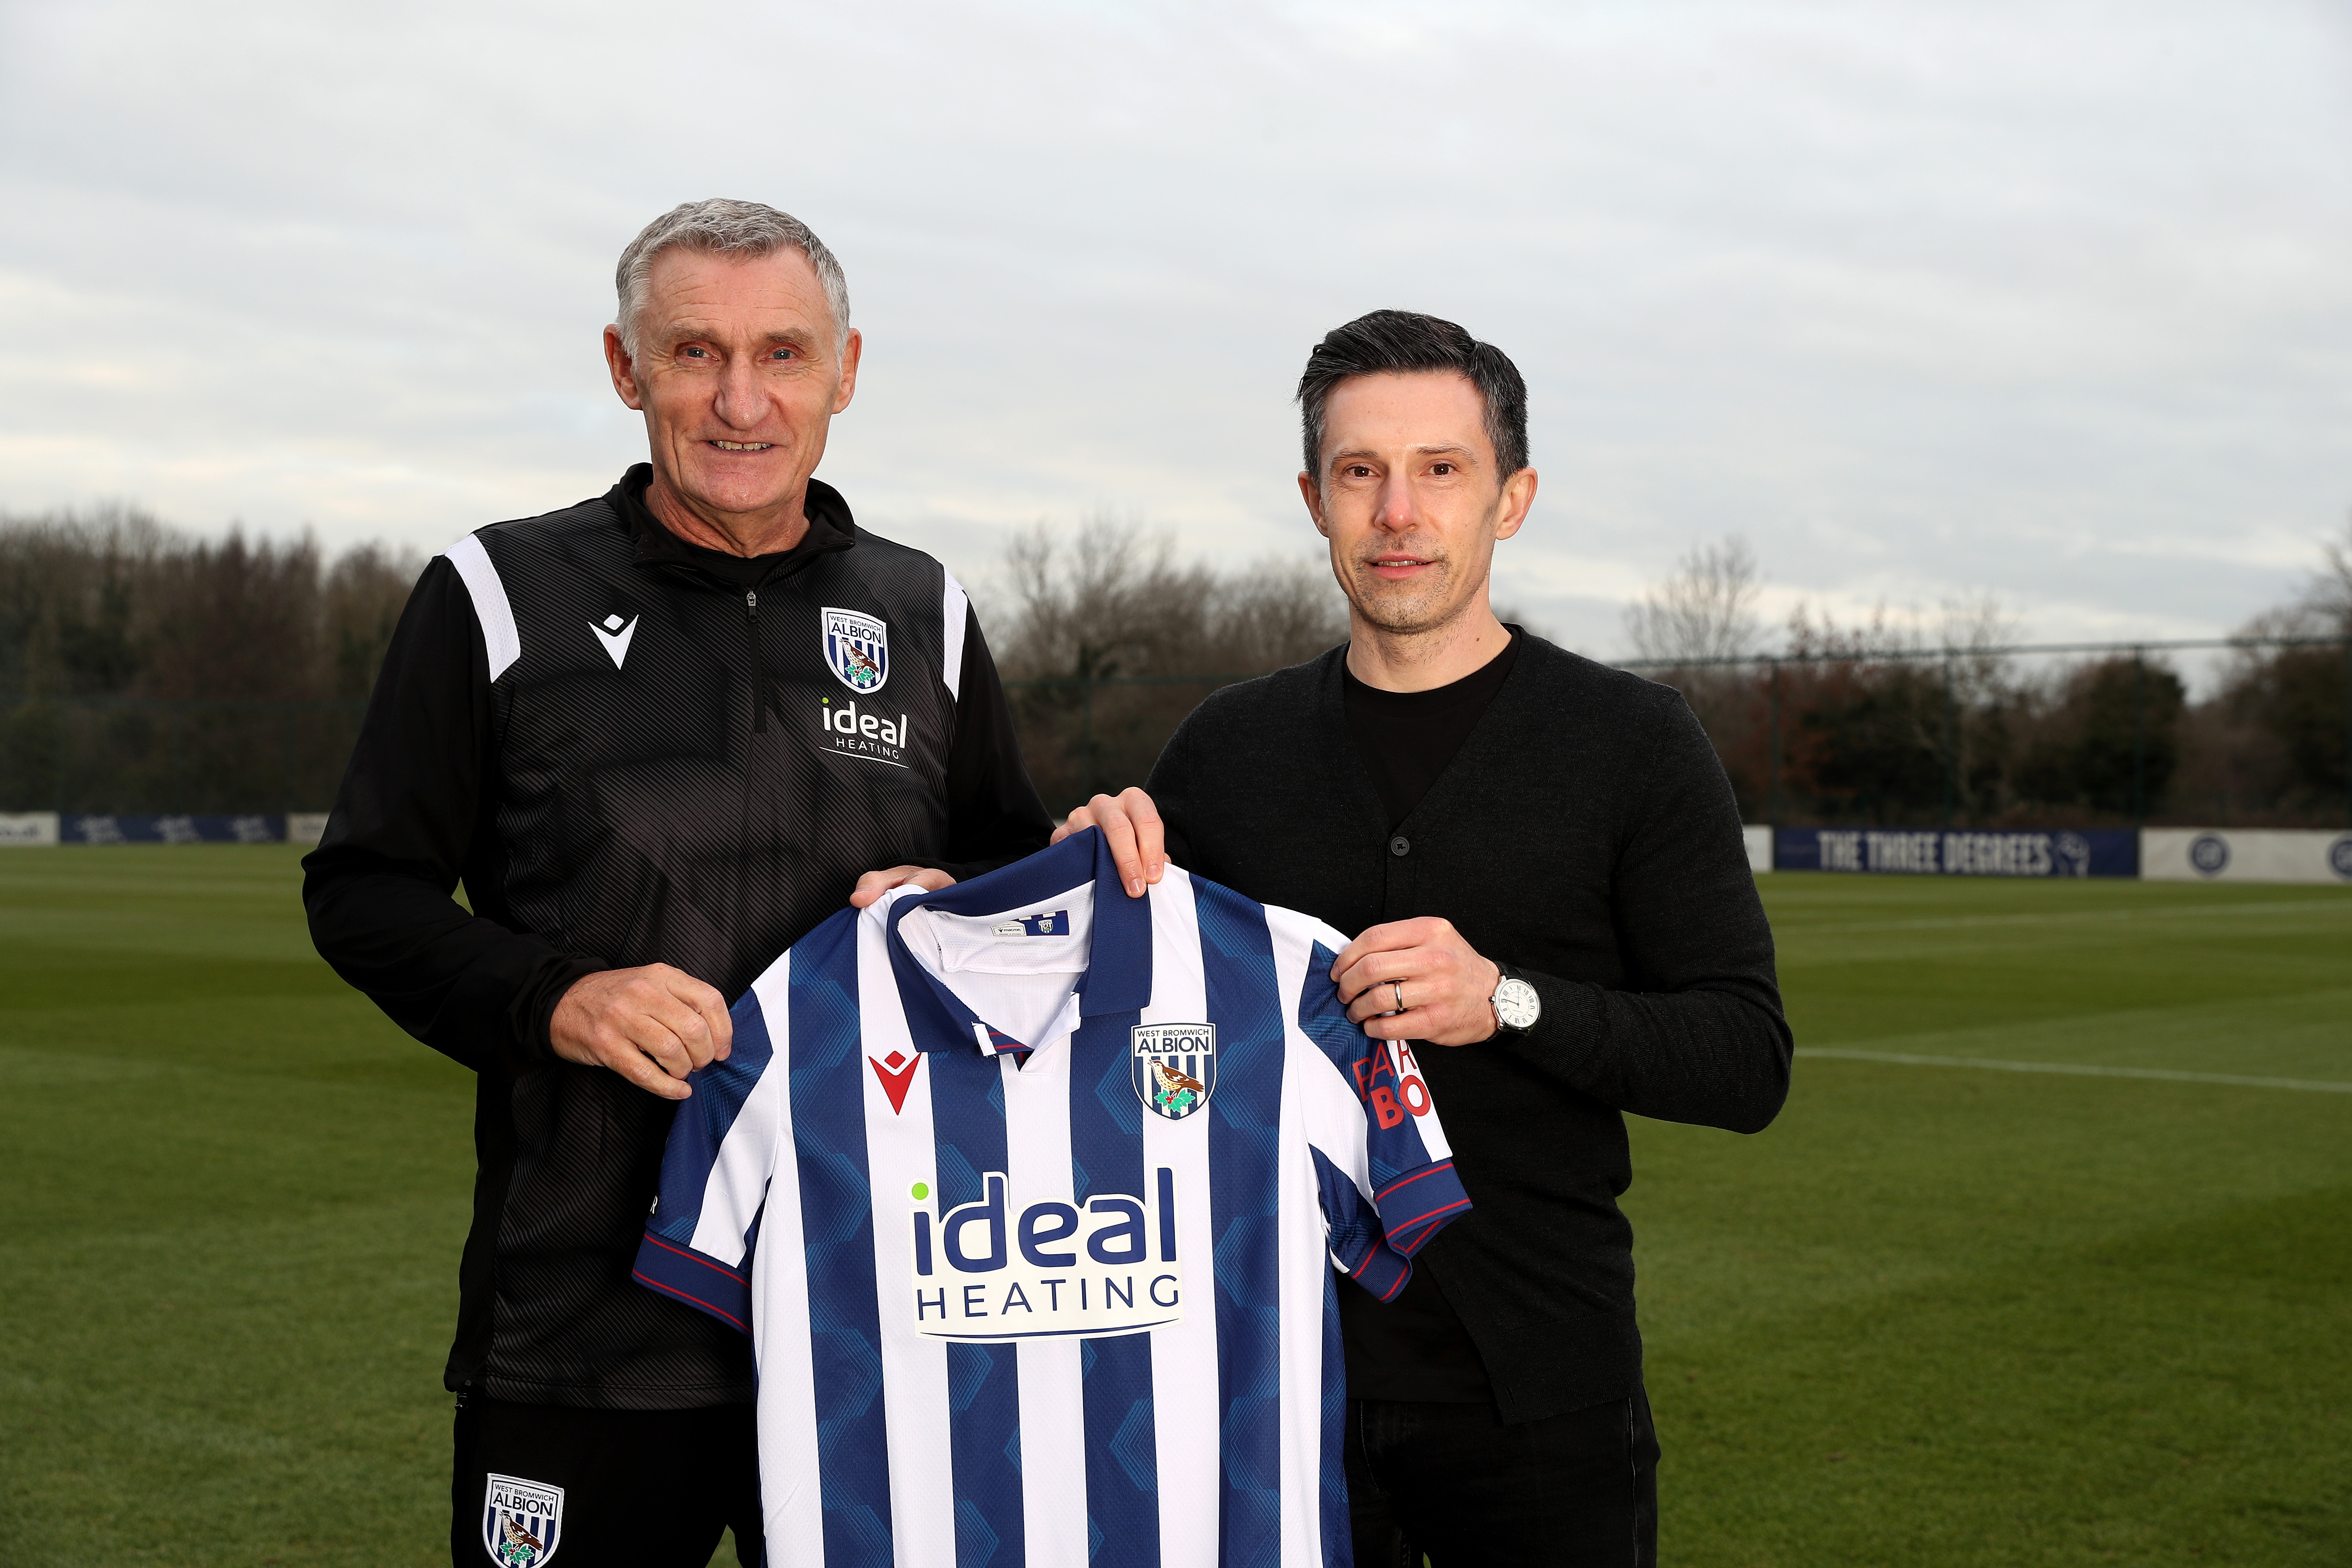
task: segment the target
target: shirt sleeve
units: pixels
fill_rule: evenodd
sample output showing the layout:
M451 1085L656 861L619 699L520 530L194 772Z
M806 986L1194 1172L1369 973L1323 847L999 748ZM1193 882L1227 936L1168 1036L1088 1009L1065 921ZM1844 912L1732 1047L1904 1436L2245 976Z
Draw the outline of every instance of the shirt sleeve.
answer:
M1007 697L975 615L966 612L957 697L955 727L950 744L947 784L949 832L945 856L932 865L967 880L1046 847L1054 825L1025 768Z
M631 1274L638 1283L689 1305L748 1334L751 1324L751 1267L771 1175L790 1121L779 1097L789 1091L789 1067L770 1073L777 1057L754 984L732 1008L733 1042L729 1058L711 1063L688 1077L694 1095L678 1107L666 1144L657 1192Z
M1528 1035L1500 1034L1490 1047L1514 1052L1534 1068L1613 1109L1648 1117L1753 1133L1774 1120L1789 1091L1793 1042L1777 986L1772 936L1748 858L1738 809L1719 760L1695 716L1678 699L1654 737L1632 795L1643 805L1620 849L1612 880L1615 925L1629 980L1622 990L1520 969L1542 1001L1538 1022Z
M1349 1017L1328 973L1345 940L1325 926L1310 948L1296 1021L1329 1071L1308 1089L1307 1134L1314 1152L1333 1263L1383 1301L1395 1299L1411 1277L1411 1260L1441 1229L1472 1207L1454 1166L1435 1103L1407 1045L1370 1037Z
M502 851L490 821L496 795L488 782L494 751L487 642L470 596L453 563L445 555L427 565L397 625L320 847L304 859L304 900L314 945L334 970L415 1037L477 1071L518 1072L548 1060L547 1017L556 997L582 974L605 966L599 960L563 952L543 938L518 931L504 921ZM462 879L471 909L451 896Z

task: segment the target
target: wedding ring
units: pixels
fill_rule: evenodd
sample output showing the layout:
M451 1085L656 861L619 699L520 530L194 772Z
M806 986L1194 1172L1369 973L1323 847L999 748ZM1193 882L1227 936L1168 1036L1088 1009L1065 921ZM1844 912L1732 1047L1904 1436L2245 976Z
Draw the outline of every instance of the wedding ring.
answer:
M1406 1010L1406 1005L1402 996L1401 982L1391 982L1392 997L1395 1003L1395 1011L1401 1013Z

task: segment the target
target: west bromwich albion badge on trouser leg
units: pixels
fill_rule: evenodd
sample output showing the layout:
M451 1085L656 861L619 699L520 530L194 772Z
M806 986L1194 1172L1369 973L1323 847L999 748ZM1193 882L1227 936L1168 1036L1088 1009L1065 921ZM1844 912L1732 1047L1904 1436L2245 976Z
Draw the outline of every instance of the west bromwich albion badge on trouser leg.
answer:
M1171 1120L1182 1120L1207 1105L1216 1082L1216 1026L1207 1023L1137 1025L1131 1027L1131 1079L1141 1103L1155 1113Z
M560 1542L564 1489L504 1475L491 1474L488 1476L483 1519L483 1541L491 1561L504 1568L541 1568L554 1557Z

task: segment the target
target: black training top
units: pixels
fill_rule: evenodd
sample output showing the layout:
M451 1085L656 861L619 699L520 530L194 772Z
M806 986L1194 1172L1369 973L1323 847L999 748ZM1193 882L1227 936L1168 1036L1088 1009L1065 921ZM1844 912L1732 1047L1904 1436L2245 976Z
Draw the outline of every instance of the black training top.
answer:
M651 516L642 500L651 470L641 464L602 499L473 533L430 563L402 615L321 845L304 863L313 942L331 964L414 1036L478 1072L475 1135L479 1163L448 1383L518 1402L612 1408L685 1408L751 1399L749 1342L717 1321L630 1280L674 1106L608 1071L554 1059L548 1024L560 995L583 973L667 962L735 998L780 952L843 905L862 871L919 862L970 875L1045 847L1051 825L1021 763L1003 689L962 591L933 559L862 531L830 487L810 483L807 533L795 550L747 561L686 544Z
M1149 780L1177 863L1262 901L1313 913L1345 932L1421 915L1448 918L1478 952L1516 967L1538 991L1543 1015L1532 1032L1454 1049L1417 1050L1473 1206L1421 1254L1478 1351L1504 1420L1525 1421L1630 1394L1641 1376L1630 1227L1616 1203L1632 1180L1623 1112L1752 1132L1769 1123L1786 1097L1792 1042L1780 1005L1771 944L1728 783L1706 737L1675 691L1580 658L1523 631L1513 665L1456 755L1407 816L1393 825L1351 739L1345 711L1344 647L1303 665L1216 692L1180 726Z
M1454 682L1429 690L1401 692L1370 687L1343 668L1345 713L1356 752L1380 797L1391 829L1403 823L1452 762L1511 671L1520 643L1515 627L1503 647L1481 668ZM1383 1304L1360 1289L1339 1292L1349 1391L1352 1397L1485 1404L1492 1392L1474 1344L1429 1269L1415 1269L1395 1301Z

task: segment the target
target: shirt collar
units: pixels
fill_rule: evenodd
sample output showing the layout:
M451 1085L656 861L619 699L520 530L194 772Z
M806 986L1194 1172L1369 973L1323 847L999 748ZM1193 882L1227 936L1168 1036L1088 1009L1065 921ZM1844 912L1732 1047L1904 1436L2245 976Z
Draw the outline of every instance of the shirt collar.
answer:
M1076 988L1080 1017L1139 1010L1149 1004L1152 987L1152 932L1149 900L1128 896L1115 861L1099 829L1092 828L990 874L939 890L901 895L892 902L886 919L886 939L894 974L918 1049L945 1049L950 1040L982 1050L982 1039L1003 1039L912 955L898 928L908 911L919 908L966 917L994 914L1043 901L1092 882L1094 897L1087 968ZM928 1019L930 1027L915 1026L918 1014ZM992 1043L985 1048L992 1055L1003 1047Z
M795 571L819 556L853 548L858 531L845 500L832 487L813 479L808 482L803 505L809 528L793 550L761 556L740 557L691 543L675 534L652 513L645 499L653 475L649 462L632 466L605 496L632 540L634 560L637 564L682 567L735 586L756 586L773 575Z

